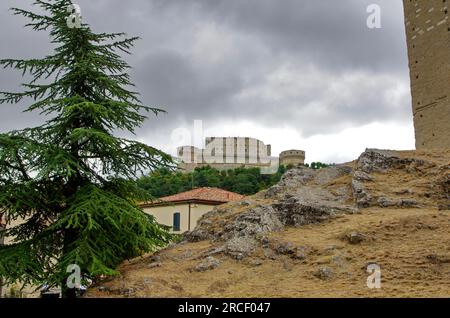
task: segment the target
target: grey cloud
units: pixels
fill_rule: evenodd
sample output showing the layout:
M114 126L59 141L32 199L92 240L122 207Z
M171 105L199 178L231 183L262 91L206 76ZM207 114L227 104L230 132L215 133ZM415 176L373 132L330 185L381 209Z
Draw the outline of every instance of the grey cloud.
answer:
M246 32L255 35L276 53L288 51L295 54L297 58L305 58L330 67L335 67L342 70L343 67L355 67L375 69L400 68L405 66L404 52L406 43L403 32L402 2L389 0L347 0L343 1L327 0L316 1L310 0L286 0L282 1L266 0L219 0L213 1L195 0L189 1L167 0L155 0L162 7L168 7L182 15L186 7L192 7L194 2L200 13L211 19L234 26L238 32ZM366 20L368 16L366 9L368 4L379 4L382 10L382 29L377 31L369 30L366 26Z
M357 127L377 121L410 122L410 97L407 91L395 100L390 100L389 93L396 85L403 87L409 86L401 1L383 0L282 0L135 0L131 1L111 0L77 0L83 11L83 18L98 32L124 32L142 37L134 51L134 55L125 57L133 67L132 74L145 104L165 107L169 114L149 121L138 133L149 136L151 131L167 137L171 129L190 123L195 119L217 122L242 119L260 123L269 129L288 125L306 136L336 133L345 128ZM29 54L42 55L50 48L45 34L36 35L22 28L24 20L16 17L7 17L7 10L17 1L5 0L0 3L1 27L10 31L0 33L0 38L5 45L0 48L0 57ZM1 130L17 125L27 125L38 117L28 117L0 106ZM366 6L377 2L382 8L382 30L369 30L366 26ZM0 86L14 89L7 72L0 71ZM288 73L275 78L283 67L292 68ZM345 82L354 74L360 74L360 80ZM171 142L167 139L158 142Z
M188 59L175 52L167 51L160 51L149 55L143 60L139 69L135 71L135 78L140 83L146 83L139 85L147 98L158 105L163 105L168 112L176 116L180 109L184 108L184 112L178 115L185 115L188 113L192 115L215 116L217 108L225 103L229 103L228 99L237 91L242 88L242 84L238 76L226 72L218 73L207 71L204 73L197 72Z

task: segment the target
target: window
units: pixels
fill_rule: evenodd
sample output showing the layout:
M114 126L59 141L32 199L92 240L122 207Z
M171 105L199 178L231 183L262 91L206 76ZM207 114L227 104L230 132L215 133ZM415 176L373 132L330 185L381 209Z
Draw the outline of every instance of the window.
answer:
M173 231L178 231L182 230L180 228L180 224L181 216L179 212L175 212L177 213L174 213L173 218Z

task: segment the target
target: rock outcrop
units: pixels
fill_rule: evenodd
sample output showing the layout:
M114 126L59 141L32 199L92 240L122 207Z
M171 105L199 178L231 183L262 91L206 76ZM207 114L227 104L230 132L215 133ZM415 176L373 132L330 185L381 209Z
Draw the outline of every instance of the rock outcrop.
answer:
M355 214L361 209L377 206L382 208L391 207L401 208L422 207L440 202L436 207L447 208L450 197L450 172L449 165L441 165L418 158L405 156L395 151L367 149L355 162L334 166L316 171L306 167L300 167L289 170L278 184L254 197L252 201L246 199L245 204L236 203L247 210L233 215L235 206L221 207L204 216L195 230L185 234L184 239L189 242L195 242L209 240L223 244L216 250L236 259L241 259L250 255L257 246L261 246L261 239L269 233L282 230L286 227L295 227L322 222L334 218L340 214ZM221 224L215 221L219 218L223 219L227 215L231 215L227 222ZM399 184L398 179L403 177L406 182ZM359 236L355 236L352 241L363 239ZM426 187L421 186L421 182L427 182ZM397 189L402 185L406 189ZM429 185L430 175L432 180Z
M109 296L129 297L129 289L140 296L201 297L207 295L241 297L256 296L342 296L344 291L354 296L371 296L371 290L365 288L368 264L382 265L383 273L383 295L421 296L425 290L428 295L436 296L450 290L444 282L450 280L450 251L441 241L450 238L450 151L430 152L407 151L403 152L369 149L353 162L318 170L300 167L289 170L276 186L241 201L219 206L202 217L194 230L185 234L183 240L143 260L138 260L121 268L121 277L105 283L106 289L93 289Z

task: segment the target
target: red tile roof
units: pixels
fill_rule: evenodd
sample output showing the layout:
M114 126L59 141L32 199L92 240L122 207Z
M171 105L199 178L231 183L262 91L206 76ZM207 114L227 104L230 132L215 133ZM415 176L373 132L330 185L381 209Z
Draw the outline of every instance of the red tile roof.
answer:
M205 188L199 188L169 196L163 197L159 199L165 202L193 201L208 201L213 202L224 203L232 201L242 200L246 196L221 189L217 188L203 187Z

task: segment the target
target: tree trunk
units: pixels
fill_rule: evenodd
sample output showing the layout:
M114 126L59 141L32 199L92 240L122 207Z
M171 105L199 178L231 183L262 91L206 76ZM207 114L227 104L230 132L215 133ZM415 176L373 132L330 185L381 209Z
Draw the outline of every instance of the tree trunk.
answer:
M3 213L0 213L0 246L5 244L4 239L5 239L3 234L2 231L6 229L6 225L3 222ZM3 294L3 287L4 289L3 283L3 279L4 278L0 277L0 298L2 298Z
M71 289L67 287L67 283L66 280L63 280L62 284L61 282L61 292L62 298L70 299L77 298L76 290L75 288Z
M77 298L76 293L77 289L75 288L69 288L67 285L67 281L71 273L66 273L65 277L61 283L61 294L62 298ZM65 231L64 236L64 240L63 255L70 251L70 246L74 241L76 237L76 233L74 233L74 231L69 229Z

